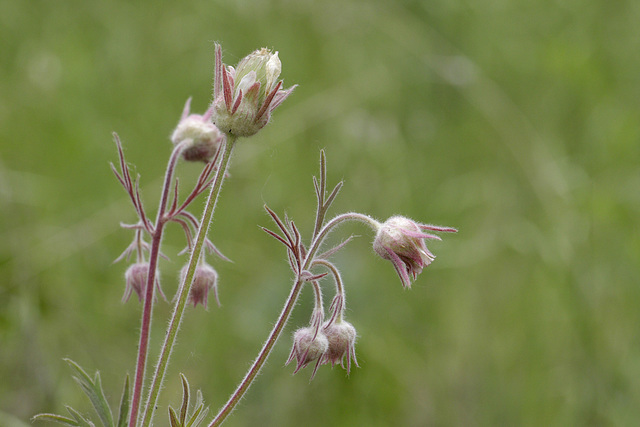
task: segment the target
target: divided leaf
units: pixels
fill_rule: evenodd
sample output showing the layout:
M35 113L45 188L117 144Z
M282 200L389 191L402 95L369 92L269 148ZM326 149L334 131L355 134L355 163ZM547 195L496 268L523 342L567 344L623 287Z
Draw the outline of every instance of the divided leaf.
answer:
M114 424L111 410L103 392L99 372L96 372L95 377L93 380L91 378L78 364L70 359L64 359L72 368L76 375L73 377L90 400L100 419L104 427L113 427Z

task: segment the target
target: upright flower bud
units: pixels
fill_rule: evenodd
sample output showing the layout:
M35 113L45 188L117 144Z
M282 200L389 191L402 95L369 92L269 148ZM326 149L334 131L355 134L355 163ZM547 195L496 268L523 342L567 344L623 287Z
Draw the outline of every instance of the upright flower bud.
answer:
M281 70L281 63L278 57L278 52L272 53L269 49L263 48L255 51L240 61L235 69L222 63L222 47L216 44L216 58L214 82L214 98L212 103L213 113L213 122L223 131L238 137L252 136L269 122L271 114L292 92L295 86L285 89L281 89L283 82L278 80Z
M401 216L393 216L379 227L373 244L374 251L383 258L391 261L405 288L411 288L411 279L415 280L418 274L436 258L426 247L425 239L433 239L442 240L438 236L426 233L421 230L428 230L446 232L457 232L454 228L422 224Z
M328 348L324 363L331 363L332 367L338 363L350 373L351 358L358 367L355 351L356 330L350 322L342 321L336 321L338 322L328 323L323 326L323 331L328 340ZM346 357L346 369L344 363Z
M317 331L311 327L306 327L297 330L294 334L294 341L291 352L286 364L290 363L295 356L297 362L297 366L294 373L305 367L311 362L316 361L316 363L311 378L312 380L319 366L323 361L329 346L329 341L321 329Z
M217 304L220 306L217 287L218 274L209 264L202 264L197 266L194 274L193 283L190 290L189 301L194 307L199 303L203 305L206 309L208 305L208 294L212 289ZM188 269L188 265L185 265L181 271L181 280L184 281Z
M193 114L189 114L191 98L189 98L186 103L179 123L171 136L171 140L174 146L186 141L186 146L182 152L183 159L189 161L199 161L208 162L213 158L221 144L224 140L224 136L211 120L212 109L210 109L203 115Z
M123 303L128 301L133 290L137 294L139 301L143 300L146 287L149 270L149 263L145 262L139 262L129 266L125 273L125 279L126 285L124 294L122 300ZM156 273L155 284L157 290L164 299L166 298L160 286L159 275Z

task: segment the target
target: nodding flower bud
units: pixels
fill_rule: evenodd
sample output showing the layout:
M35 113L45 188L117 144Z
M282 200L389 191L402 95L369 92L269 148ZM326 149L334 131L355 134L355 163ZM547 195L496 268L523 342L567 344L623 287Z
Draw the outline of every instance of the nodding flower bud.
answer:
M209 162L215 155L218 149L224 140L224 136L216 126L212 123L211 119L212 109L208 110L204 115L193 114L189 114L191 98L189 98L186 103L180 120L171 137L171 141L175 145L185 142L185 146L181 154L184 160L189 161L198 161Z
M217 305L220 306L217 287L218 274L209 264L202 264L197 266L195 271L192 285L190 290L189 301L195 308L200 302L205 308L208 308L208 294L212 289ZM188 269L188 265L185 265L181 271L181 280L184 280Z
M221 130L237 137L244 137L253 135L269 122L271 114L292 92L295 86L281 90L283 82L278 80L281 70L281 63L277 52L273 53L268 49L264 48L255 51L241 60L235 69L222 63L222 47L216 44L216 58L214 82L213 121Z
M454 228L437 226L418 223L408 218L400 216L393 216L379 227L373 244L374 251L383 258L391 261L405 288L411 288L411 279L415 280L418 274L436 258L426 247L425 239L433 239L442 240L438 236L426 233L422 230L428 230L446 232L457 232Z
M134 290L141 302L144 298L144 292L146 289L147 280L149 271L149 263L143 262L139 262L130 266L129 266L125 273L125 279L126 285L124 294L122 300L123 303L129 299L132 292ZM166 298L160 286L159 275L156 273L155 283L158 291L165 301Z
M315 376L318 366L322 363L329 346L328 340L324 333L320 330L316 331L316 329L311 327L306 327L297 330L294 334L294 341L291 352L286 364L290 363L295 356L297 362L297 366L294 373L305 367L311 362L316 361L316 363L312 374L311 379Z
M323 363L331 363L332 367L338 363L349 373L352 359L356 366L358 366L355 351L356 330L350 322L342 321L337 321L333 323L328 323L323 326L323 331L328 340L328 349ZM345 369L344 360L346 357L346 367Z

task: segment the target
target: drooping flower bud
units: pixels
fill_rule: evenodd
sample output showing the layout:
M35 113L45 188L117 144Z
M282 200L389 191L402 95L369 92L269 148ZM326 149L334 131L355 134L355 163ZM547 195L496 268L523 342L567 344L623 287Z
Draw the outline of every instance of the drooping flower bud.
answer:
M263 48L255 51L241 60L235 69L222 63L222 47L216 44L216 58L214 82L214 98L212 102L213 114L213 122L223 131L238 137L244 137L253 135L268 123L272 112L288 97L295 87L295 85L287 89L281 89L283 82L278 80L281 70L281 63L278 57L278 52L272 53L269 49Z
M350 373L351 358L357 367L358 365L355 353L356 330L351 323L344 321L337 321L332 323L328 323L323 326L323 331L327 338L329 344L324 363L331 363L332 367L338 363ZM346 357L346 367L343 363Z
M311 362L316 361L316 363L311 378L312 380L319 366L322 362L328 349L329 343L327 338L321 329L317 331L311 327L306 327L297 330L294 334L293 344L291 352L286 364L290 363L295 356L297 362L297 366L294 373L305 367Z
M171 137L172 144L176 145L186 141L186 146L181 153L184 160L189 161L198 161L209 162L214 156L224 140L224 136L211 120L212 109L210 109L203 115L193 114L189 114L191 98L189 98L186 103L180 120Z
M411 279L415 280L418 274L436 258L426 247L425 239L433 239L442 240L438 236L421 231L426 230L446 232L457 232L454 228L437 226L418 223L408 218L400 216L393 216L379 227L373 245L374 251L383 258L391 261L405 288L411 288Z
M129 299L132 292L134 290L141 302L144 298L144 294L146 287L149 270L149 263L145 262L139 262L129 266L125 273L125 279L126 285L124 294L122 300L123 303ZM159 276L156 272L155 284L157 290L166 301L166 298L160 286Z
M202 264L197 266L194 274L193 283L190 290L189 301L194 307L199 303L203 305L206 309L208 306L208 294L212 289L217 304L220 306L217 285L218 274L209 264ZM181 271L181 280L184 280L188 269L188 265L185 265Z

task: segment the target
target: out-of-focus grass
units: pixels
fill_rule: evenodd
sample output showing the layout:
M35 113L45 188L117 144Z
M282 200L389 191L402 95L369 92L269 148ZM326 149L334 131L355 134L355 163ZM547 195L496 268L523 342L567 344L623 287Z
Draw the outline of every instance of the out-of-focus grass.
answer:
M273 123L238 147L210 236L234 264L217 262L223 306L188 312L160 404L158 425L165 425L166 406L179 400L179 372L184 372L216 411L242 376L278 314L290 284L283 250L256 225L270 225L261 205L286 212L309 234L315 206L311 182L320 148L327 149L330 182L347 181L333 212L359 210L383 219L396 213L461 229L430 248L439 256L409 291L403 291L390 265L372 255L368 231L352 225L340 232L363 234L337 257L347 286L349 318L359 332L357 350L360 366L347 379L343 370L323 367L311 384L306 371L294 376L283 366L290 346L289 334L283 337L259 379L227 424L231 425L383 426L392 425L633 425L640 416L640 289L640 235L639 57L640 6L632 2L482 2L289 1L225 2L5 2L0 4L0 349L0 410L25 420L38 411L62 412L66 403L89 413L89 405L71 379L62 358L71 357L90 371L99 370L114 406L126 371L133 371L140 306L133 301L121 306L123 264L110 264L128 243L129 233L117 225L135 218L107 165L116 158L110 132L117 131L123 139L128 159L142 175L143 196L150 211L157 202L159 181L171 147L167 139L189 95L196 110L205 110L211 91L213 41L221 41L229 64L261 45L280 50L285 85L301 85L274 115ZM165 291L173 290L184 258L174 256L182 244L176 229L165 240L173 261L162 264ZM307 323L311 297L305 292L288 330ZM152 344L160 343L169 306L159 303ZM192 166L181 165L184 184L196 175Z

